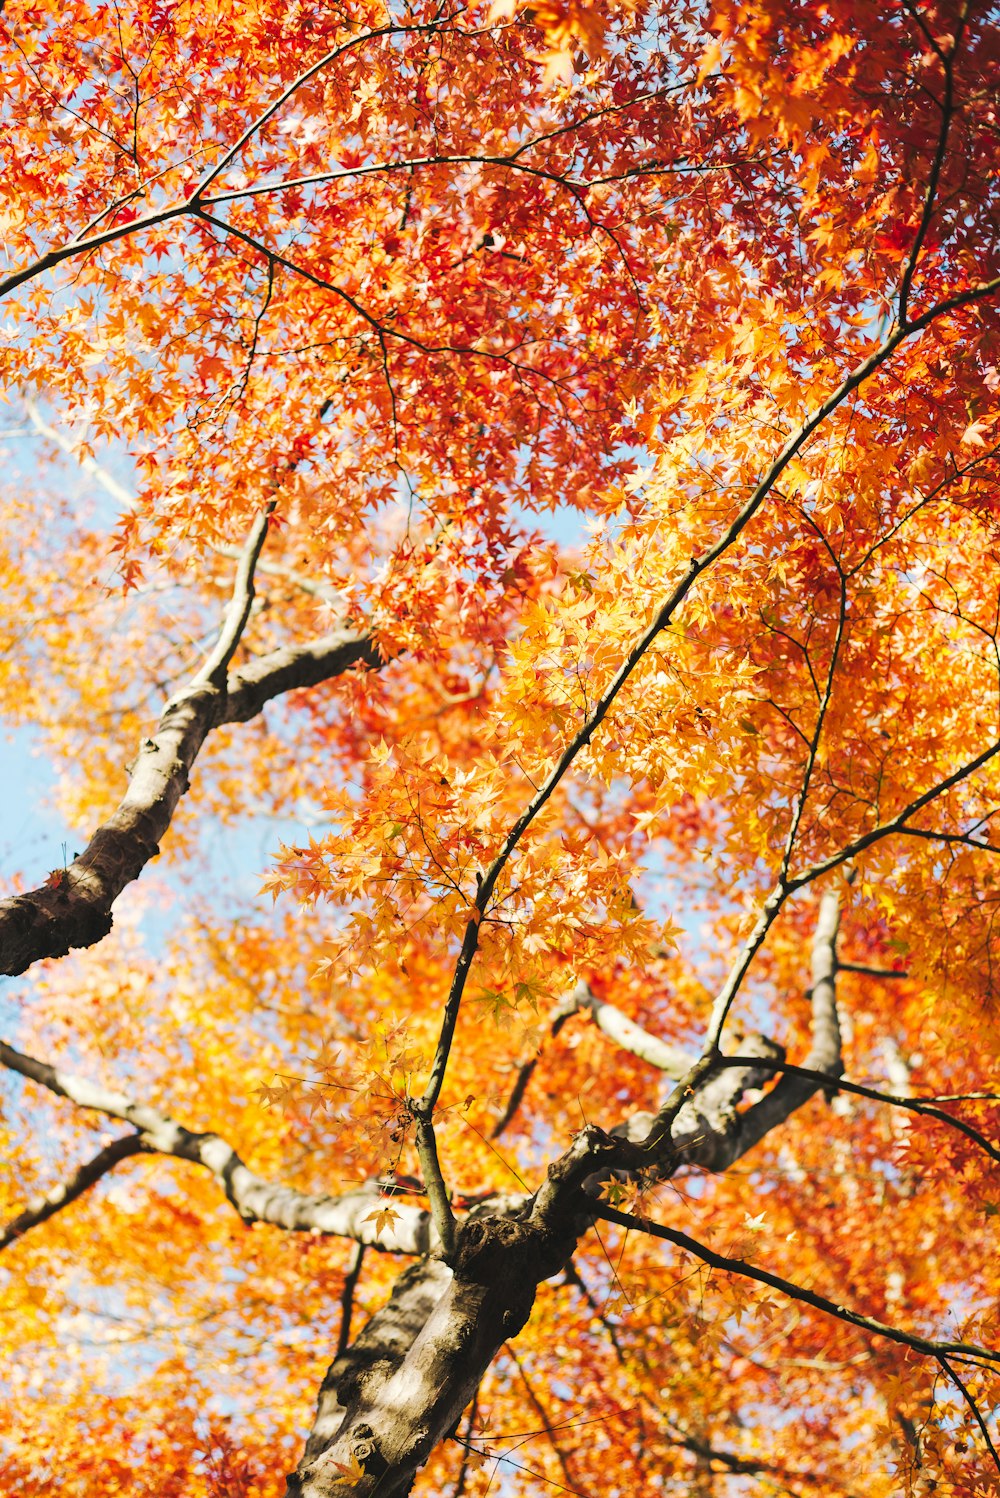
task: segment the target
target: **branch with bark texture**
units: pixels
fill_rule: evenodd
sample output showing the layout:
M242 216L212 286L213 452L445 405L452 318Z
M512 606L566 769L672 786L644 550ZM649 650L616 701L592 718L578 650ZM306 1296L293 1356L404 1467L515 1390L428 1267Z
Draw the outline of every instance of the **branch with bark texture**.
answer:
M682 1101L671 1122L670 1138L685 1162L716 1171L725 1169L819 1090L835 1084L842 1068L835 978L841 966L836 952L840 915L840 891L831 888L821 897L812 945L811 970L812 1044L804 1067L785 1067L783 1047L765 1037L753 1034L743 1039L740 1056L710 1058L715 1075L705 1073L693 1095ZM610 1003L597 999L585 983L580 983L557 1007L550 1018L550 1037L555 1037L569 1018L577 1012L590 1012L599 1029L617 1046L656 1067L676 1082L689 1077L698 1058L646 1031ZM505 1111L492 1133L494 1138L504 1131L520 1105L538 1057L521 1066ZM613 1132L634 1142L648 1138L657 1117L645 1111L634 1115ZM744 1093L759 1086L779 1071L783 1078L770 1093L744 1113L735 1110Z
M111 930L113 903L158 852L180 799L189 787L191 769L207 737L218 725L248 721L272 698L331 679L356 666L377 669L384 663L370 634L344 626L306 644L281 648L256 658L230 674L227 669L247 623L253 596L253 572L266 534L267 514L258 518L238 569L233 596L217 643L192 681L167 702L153 735L144 739L132 764L129 786L113 815L96 830L82 853L41 887L0 902L0 974L18 975L39 959L63 956L74 948L93 946Z
M581 980L555 1007L549 1017L549 1039L555 1039L569 1019L577 1013L589 1013L600 1030L620 1047L676 1079L688 1074L694 1059L690 1054L647 1031L613 1005L595 996L587 983ZM500 1137L516 1115L539 1059L537 1054L520 1067L503 1114L490 1133L493 1140Z
M283 1229L344 1237L385 1252L418 1255L429 1253L437 1244L429 1212L393 1198L394 1226L377 1231L374 1218L382 1189L374 1180L338 1197L307 1193L265 1179L247 1167L235 1150L218 1134L193 1132L149 1105L136 1102L125 1095L64 1072L0 1041L0 1063L82 1108L130 1123L137 1133L118 1143L121 1154L80 1184L78 1189L67 1193L46 1212L29 1207L6 1230L11 1240L77 1197L122 1158L140 1151L174 1157L204 1167L214 1176L243 1221L267 1223ZM35 1212L34 1222L25 1221L29 1212Z

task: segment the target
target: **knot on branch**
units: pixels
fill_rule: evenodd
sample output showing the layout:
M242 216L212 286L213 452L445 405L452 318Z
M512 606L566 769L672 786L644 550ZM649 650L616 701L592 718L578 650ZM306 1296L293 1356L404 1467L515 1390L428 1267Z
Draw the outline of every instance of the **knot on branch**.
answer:
M359 1467L368 1475L381 1479L389 1470L389 1465L379 1450L374 1429L368 1424L362 1423L357 1426L354 1439L351 1444L351 1451Z
M459 1237L454 1270L456 1280L483 1286L515 1304L524 1296L529 1311L537 1283L562 1271L575 1246L575 1235L555 1233L547 1228L499 1217L488 1216L466 1221Z

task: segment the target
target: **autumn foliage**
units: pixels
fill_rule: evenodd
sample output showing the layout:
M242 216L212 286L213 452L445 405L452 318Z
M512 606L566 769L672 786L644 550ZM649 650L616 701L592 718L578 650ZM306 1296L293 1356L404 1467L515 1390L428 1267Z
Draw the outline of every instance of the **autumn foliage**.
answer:
M5 397L0 580L0 714L50 759L70 840L54 869L8 846L0 906L1 1246L0 1492L35 1498L231 1498L523 1494L985 1498L1000 1479L999 829L1000 737L1000 21L980 0L796 3L575 0L116 3L8 0L0 19L0 349Z

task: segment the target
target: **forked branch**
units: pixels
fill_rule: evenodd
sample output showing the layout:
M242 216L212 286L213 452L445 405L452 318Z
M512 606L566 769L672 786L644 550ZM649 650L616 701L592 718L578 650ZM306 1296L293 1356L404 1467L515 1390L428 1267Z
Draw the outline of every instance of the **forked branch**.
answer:
M217 1134L191 1131L157 1109L109 1089L64 1072L0 1041L0 1063L82 1108L127 1122L135 1129L134 1145L89 1178L75 1191L29 1222L22 1212L20 1232L43 1221L81 1193L126 1154L139 1152L162 1154L197 1164L212 1174L243 1221L267 1223L288 1230L343 1237L384 1252L419 1255L429 1252L437 1243L429 1212L392 1198L393 1224L378 1231L375 1221L382 1187L375 1181L366 1182L354 1190L337 1197L308 1193L266 1180L246 1166L234 1149Z
M112 816L98 828L82 852L41 887L0 902L0 974L17 975L42 958L61 957L73 948L93 946L111 930L113 903L158 852L182 795L187 791L194 762L211 731L221 724L248 721L272 698L331 679L356 666L377 670L384 663L370 634L344 626L304 645L284 647L259 657L229 675L228 667L245 627L253 596L253 571L266 535L267 514L258 518L240 562L232 600L217 643L192 681L166 704L153 735L144 739L132 765L129 787Z

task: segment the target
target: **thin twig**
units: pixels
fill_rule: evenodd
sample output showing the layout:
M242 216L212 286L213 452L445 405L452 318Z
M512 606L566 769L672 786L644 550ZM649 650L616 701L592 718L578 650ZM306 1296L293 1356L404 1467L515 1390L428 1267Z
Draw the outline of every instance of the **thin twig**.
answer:
M831 1301L827 1298L741 1259L719 1254L686 1234L651 1221L640 1219L601 1202L593 1205L594 1215L623 1227L667 1241L685 1250L712 1267L763 1283L792 1299L808 1305L852 1326L938 1359L942 1356L967 1356L1000 1365L1000 1352L964 1343L936 1341L903 1331Z
M706 1041L706 1051L717 1049L729 1011L756 954L764 942L777 916L791 895L854 859L857 855L890 835L907 831L907 824L919 811L982 768L1000 753L1000 740L915 798L893 818L871 829L826 858L819 861L801 873L778 880L760 909L758 918L731 968L726 981L715 1000Z
M443 25L457 18L463 11L459 9L446 16L436 18L430 22L407 25L391 24L369 30L351 38L334 48L297 76L270 105L265 108L213 165L204 172L190 196L194 200L198 200L209 186L252 139L300 88L346 53L369 42L387 36L401 36L441 30Z
M838 614L826 679L808 748L805 765L799 790L795 800L780 867L779 881L783 882L787 877L796 840L807 802L809 789L817 761L821 738L833 695L836 671L842 646L847 616L847 601L846 578L839 562L822 531L813 525L835 566L838 577Z
M982 1435L990 1456L996 1469L1000 1474L1000 1458L985 1421L974 1398L962 1378L951 1365L945 1356L938 1356L938 1362L948 1378L955 1384L974 1417Z
M456 1442L462 1447L462 1459L456 1484L452 1498L463 1498L470 1463L469 1459L473 1449L470 1443L478 1412L479 1389L477 1387L470 1404L465 1437L461 1438L455 1435Z
M898 308L898 322L904 326L907 321L908 304L918 260L931 224L954 111L954 66L966 17L964 9L959 16L952 47L946 55L938 54L944 73L944 98L940 105L942 117L940 130L928 179L921 216L900 285Z
M1000 1148L993 1144L978 1130L927 1100L895 1095L821 1071L767 1059L728 1056L718 1058L716 1064L720 1068L737 1067L751 1064L816 1082L827 1089L840 1091L934 1118L952 1127L966 1136L994 1160L1000 1163Z
M548 1414L537 1393L528 1378L521 1362L509 1342L506 1346L507 1353L513 1362L532 1406L541 1422L550 1446L556 1457L566 1483L571 1486L576 1480L570 1468L569 1460L556 1439L555 1430Z
M901 969L887 969L868 965L842 961L838 959L837 967L839 972L843 972L875 978L881 980L900 980L909 978L909 972Z

